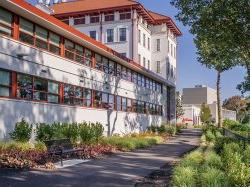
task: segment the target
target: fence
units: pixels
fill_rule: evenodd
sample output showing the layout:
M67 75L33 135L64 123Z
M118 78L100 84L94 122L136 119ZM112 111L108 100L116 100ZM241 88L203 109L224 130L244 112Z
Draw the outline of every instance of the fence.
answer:
M228 130L230 129L223 128L223 132L224 136L232 138L239 141L243 142L244 148L246 148L246 146L249 142L250 144L250 139L249 137L245 137L233 132L234 131Z

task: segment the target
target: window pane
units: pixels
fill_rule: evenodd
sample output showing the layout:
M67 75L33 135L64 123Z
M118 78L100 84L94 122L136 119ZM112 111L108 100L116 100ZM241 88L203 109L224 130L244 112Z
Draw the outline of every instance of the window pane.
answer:
M120 64L117 64L117 77L120 78L121 78L121 76L122 68Z
M28 34L21 32L20 31L20 36L19 37L20 41L33 45L34 45L34 39L33 35Z
M35 28L36 36L41 38L42 39L47 40L48 36L48 31L45 29L41 27L37 26L35 26Z
M59 84L54 82L49 81L48 84L48 91L49 93L58 94L59 92Z
M120 33L120 41L126 41L126 28L121 28L119 29Z
M114 95L109 94L109 107L110 109L114 109Z
M5 10L1 8L0 9L0 23L10 26L11 26L12 22L12 13L7 11L8 10Z
M118 96L116 98L116 107L118 111L121 111L122 110L121 103L121 98L122 97Z
M102 93L102 107L104 108L108 108L108 94L106 93Z
M34 81L34 90L41 91L42 91L46 92L47 90L47 80L43 79L35 78Z
M84 64L88 66L91 66L92 62L92 52L89 50L85 49L85 59Z
M60 44L60 36L55 34L51 32L50 33L50 38L49 36L50 42L51 43L52 43L57 46L61 45Z
M60 48L51 44L50 43L49 51L55 54L60 55Z
M64 85L64 103L67 104L74 104L74 94L75 96L74 90L74 86L68 85Z
M102 60L103 64L103 68L104 72L108 74L109 72L108 59L107 59L103 57Z
M83 55L83 47L79 45L76 44L75 46L76 52L77 54L82 55Z
M122 98L122 111L127 111L127 99L126 98Z
M83 92L84 103L83 104L84 106L89 107L91 106L91 99L92 97L91 90L87 89L84 89Z
M30 33L32 36L33 34L33 23L26 20L22 18L20 18L20 30Z
M32 99L32 77L28 75L26 75L18 74L17 77L17 82L18 88L17 93L17 97L28 99Z
M114 40L114 30L112 29L107 29L107 42L113 42Z
M2 85L9 86L10 84L10 73L5 71L0 70L0 85Z
M115 62L111 61L109 61L109 74L114 75L115 73Z
M127 111L131 112L132 110L132 100L131 99L127 99Z
M96 54L95 56L96 60L96 63L95 68L102 71L102 57L100 55Z
M10 95L10 89L9 88L0 86L0 96L7 97L11 96Z
M65 40L65 48L69 50L74 50L74 43L68 40Z
M42 40L38 38L36 38L36 46L39 48L48 50L46 49L48 49L48 45L47 41Z
M59 96L50 94L48 94L48 102L51 103L58 103L59 101Z
M101 107L101 105L102 93L100 92L95 91L94 103L94 107L98 107L97 108Z
M126 67L122 67L122 78L126 80L127 78L127 68Z

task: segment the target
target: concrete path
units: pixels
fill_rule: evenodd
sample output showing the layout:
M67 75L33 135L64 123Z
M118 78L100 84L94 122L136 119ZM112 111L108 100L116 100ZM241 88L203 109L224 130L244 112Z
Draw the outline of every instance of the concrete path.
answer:
M169 162L176 161L185 153L193 149L198 145L201 132L195 129L185 129L182 133L165 144L158 145L151 148L138 150L134 152L130 152L115 154L104 159L98 160L93 160L85 163L55 171L22 171L18 172L10 169L0 169L0 187L107 187L134 186L136 182Z

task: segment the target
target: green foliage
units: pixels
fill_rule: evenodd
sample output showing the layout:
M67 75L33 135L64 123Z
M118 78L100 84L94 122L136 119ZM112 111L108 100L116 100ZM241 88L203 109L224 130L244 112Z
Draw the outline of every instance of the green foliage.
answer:
M179 94L177 91L176 96L177 94L176 99L176 119L178 119L184 115L184 110L182 106L182 102L179 96Z
M246 149L245 151L244 149L243 156L243 162L246 163L250 168L250 147L249 145Z
M215 142L214 148L217 153L221 153L223 150L224 145L235 142L235 140L229 137L218 137Z
M205 168L209 168L222 169L223 165L222 161L220 156L213 151L208 151L205 155L205 161L203 167Z
M162 125L158 127L159 126L151 126L147 129L150 131L154 133L157 133L162 134L166 133L172 136L176 134L176 128L175 126L166 124L162 124Z
M95 142L99 142L103 134L104 129L102 125L99 123L93 124L95 123L89 123L84 122L84 123L79 124L79 131L82 143L88 143Z
M10 132L10 136L13 140L23 142L28 142L30 140L32 131L32 126L27 123L23 118L21 121L22 122L17 122L15 126L14 130L11 134Z
M52 127L51 129L51 125L43 123L40 123L36 125L36 140L39 141L43 141L41 142L47 141L52 139L54 133Z
M198 168L203 161L204 161L204 157L202 151L203 150L198 150L191 152L192 153L186 155L183 160L182 160L180 165L183 166L187 166L188 168L188 166L196 168Z
M73 142L76 142L79 136L79 131L78 124L76 123L69 124L67 123L62 123L60 128L61 128L62 135L66 138L70 139L72 143Z
M223 172L223 171L214 168L206 167L202 172L200 178L201 186L204 187L223 187L228 186L227 183L227 177Z
M42 142L38 141L39 142L35 142L34 146L35 150L43 152L47 151L47 149L46 145Z
M200 115L201 121L204 123L209 123L211 120L211 115L212 117L211 112L209 108L206 104L203 103L201 106L201 110Z
M195 169L191 166L177 166L174 170L173 176L172 179L172 186L175 187L196 187L196 177L198 174L196 169Z
M216 137L215 136L212 132L213 131L208 130L205 134L206 138L206 141L209 142L214 142Z

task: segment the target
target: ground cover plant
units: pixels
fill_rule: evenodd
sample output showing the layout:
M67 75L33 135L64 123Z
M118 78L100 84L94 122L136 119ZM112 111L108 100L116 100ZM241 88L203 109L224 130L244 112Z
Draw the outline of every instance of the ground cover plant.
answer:
M172 178L172 187L182 187L184 186L189 187L247 187L250 185L250 146L249 144L245 146L242 142L228 137L224 137L221 133L221 130L215 127L210 125L206 125L203 129L203 134L201 138L201 146L196 150L184 156L184 157L178 165L174 170Z

